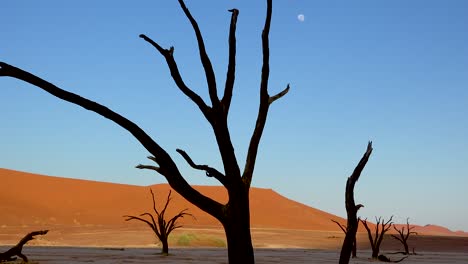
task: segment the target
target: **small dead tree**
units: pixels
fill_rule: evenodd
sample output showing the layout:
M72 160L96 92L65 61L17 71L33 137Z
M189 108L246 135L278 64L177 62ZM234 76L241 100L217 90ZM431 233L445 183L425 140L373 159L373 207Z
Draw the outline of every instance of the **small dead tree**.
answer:
M386 223L382 217L376 218L375 236L373 237L372 233L367 223L367 219L363 220L361 218L361 221L366 229L367 231L372 250L372 258L378 258L379 256L380 246L386 232L391 228L392 224L392 220L393 216L392 215Z
M28 258L23 254L22 255L22 250L24 245L31 240L32 240L38 235L44 235L48 233L48 230L43 230L39 231L35 231L31 232L22 238L15 246L11 248L7 251L3 253L0 253L0 262L11 261L17 260L16 256L21 258L24 262L28 262Z
M397 233L398 231L399 236L395 235L392 234L391 236L397 240L401 242L404 247L404 251L403 254L407 255L411 254L409 252L409 247L407 241L410 235L413 234L417 235L417 232L412 231L410 231L416 227L412 226L414 227L410 227L409 222L409 218L407 218L406 224L406 231L404 226L400 229L397 229L394 224L393 227Z
M170 202L171 198L171 189L169 192L167 197L166 202L162 210L158 211L156 207L155 197L151 188L150 190L152 196L153 206L153 210L156 215L154 217L152 214L147 212L143 213L138 217L136 216L127 215L123 216L126 217L125 221L138 220L143 222L150 226L153 231L162 244L162 250L161 254L166 255L170 254L169 253L168 238L171 232L176 229L183 226L177 224L177 220L187 215L192 216L192 215L186 212L189 209L184 209L177 214L168 221L166 221L165 216L166 210ZM147 216L151 219L149 220L142 218L144 216Z
M371 141L369 141L367 147L366 151L350 177L349 176L346 184L345 197L345 205L347 213L347 223L345 235L340 255L339 264L348 264L353 250L355 251L356 241L356 235L358 227L359 221L357 217L357 212L364 205L360 204L356 205L354 198L354 188L355 184L358 180L373 150Z

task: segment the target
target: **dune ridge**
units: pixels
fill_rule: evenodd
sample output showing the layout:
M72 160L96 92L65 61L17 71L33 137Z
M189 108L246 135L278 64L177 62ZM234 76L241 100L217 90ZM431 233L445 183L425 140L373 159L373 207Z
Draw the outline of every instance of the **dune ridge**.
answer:
M152 188L157 197L157 204L161 206L165 199L170 188L169 184L160 184L149 186L139 186L74 179L42 175L0 168L0 181L4 187L0 195L0 208L2 215L0 222L0 227L13 226L49 226L53 225L74 226L125 226L130 223L124 221L122 216L128 214L136 215L151 211L152 203L149 189ZM330 219L345 223L345 219L286 198L273 190L253 187L251 191L251 228L264 228L333 231L340 230ZM174 214L181 210L188 208L195 218L186 217L182 221L184 226L201 228L206 227L221 227L218 221L191 204L174 191L173 198L167 214ZM468 236L466 232L454 232L446 228L432 225L416 226L415 230L421 234L459 236ZM200 192L220 202L226 202L227 194L224 188L220 186L193 186Z

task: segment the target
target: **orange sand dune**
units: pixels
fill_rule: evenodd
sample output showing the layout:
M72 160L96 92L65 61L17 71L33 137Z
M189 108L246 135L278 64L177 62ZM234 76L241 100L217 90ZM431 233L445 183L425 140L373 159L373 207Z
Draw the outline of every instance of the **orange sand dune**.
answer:
M0 193L0 210L2 214L0 221L0 227L23 226L51 226L55 225L76 226L122 226L135 225L136 223L125 222L122 216L127 214L136 215L153 210L149 187L137 186L46 176L0 168L0 181L3 187ZM306 230L339 231L338 227L330 219L345 223L345 219L285 198L271 189L251 188L251 224L253 228L272 228ZM218 221L191 204L179 195L173 191L173 199L167 213L171 215L186 208L194 215L196 219L187 217L181 221L186 227L221 227ZM227 196L225 189L220 186L194 186L198 191L220 202L226 202ZM170 187L166 183L151 186L156 195L159 208L165 200ZM449 235L461 235L446 229L430 226L418 227L418 233Z
M156 195L158 207L162 205L170 188L166 183L147 187L98 182L65 178L46 176L4 169L0 169L0 180L3 186L7 186L0 194L0 209L3 215L0 221L0 226L37 225L71 225L88 226L111 225L127 225L122 216L126 214L137 215L152 209L151 195L149 191L151 187ZM265 228L276 228L318 230L337 230L337 226L329 220L345 221L341 218L288 199L270 189L252 188L251 193L251 219L252 227ZM179 195L173 191L173 198L168 212L169 216L187 207L197 220L188 217L183 220L183 224L187 226L220 226L218 221L191 204ZM227 199L227 195L223 187L213 186L194 186L197 190L214 199L224 203Z

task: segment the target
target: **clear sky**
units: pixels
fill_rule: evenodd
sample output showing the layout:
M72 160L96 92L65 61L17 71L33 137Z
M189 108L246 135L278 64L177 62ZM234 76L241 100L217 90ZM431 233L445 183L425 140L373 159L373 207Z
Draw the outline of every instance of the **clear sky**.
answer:
M368 140L374 141L374 151L355 189L357 202L366 205L360 212L363 217L392 216L401 223L409 216L412 223L442 225L454 230L468 230L468 2L463 0L439 1L426 0L346 1L275 0L271 32L271 66L270 91L273 95L290 83L292 91L272 105L261 145L253 183L255 187L271 188L292 199L344 217L344 183L364 153ZM27 1L3 1L0 10L0 60L23 68L63 88L99 102L135 121L171 154L190 183L215 185L219 183L200 172L191 170L176 152L176 148L185 149L197 163L207 163L222 169L211 129L196 106L177 89L161 56L137 35L145 33L165 47L174 46L176 59L186 83L207 100L207 90L193 32L176 0L156 1L61 1L57 0ZM140 163L148 163L147 152L129 133L102 117L60 100L34 87L12 79L0 78L0 167L51 175L130 184L147 185L166 182L162 176L133 168ZM266 0L186 1L200 26L221 87L224 83L227 60L227 39L231 8L239 8L237 72L232 108L229 121L237 156L242 166L256 117L261 63L261 47L260 36L265 14Z

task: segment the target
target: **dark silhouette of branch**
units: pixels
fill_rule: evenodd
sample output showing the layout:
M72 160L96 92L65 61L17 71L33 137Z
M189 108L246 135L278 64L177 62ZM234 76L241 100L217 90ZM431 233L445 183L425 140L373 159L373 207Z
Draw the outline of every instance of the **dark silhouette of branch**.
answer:
M284 90L273 96L270 96L268 100L268 104L271 104L278 99L279 99L288 93L290 89L290 85L288 84L286 88Z
M408 257L409 256L406 256L400 259L395 261L393 260L392 260L384 255L379 255L377 258L379 261L391 263L398 263L402 261Z
M233 89L235 80L236 54L236 35L235 37L236 30L237 18L240 11L236 9L232 9L228 11L232 13L231 18L230 28L229 35L229 58L227 74L226 79L225 88L223 97L221 101L226 117L228 114L231 102Z
M372 233L367 223L367 219L361 221L367 231L372 250L372 258L378 258L380 249L381 242L382 242L385 234L391 227L393 223L392 220L393 216L392 215L386 223L382 217L376 218L375 236L373 237ZM378 229L381 228L380 230Z
M391 237L401 242L404 247L404 250L406 251L402 252L406 255L410 255L409 248L407 241L408 240L410 235L413 234L417 235L418 233L410 230L415 229L414 225L413 227L410 227L409 222L409 218L407 218L406 229L406 234L404 225L401 229L397 229L395 225L393 225L393 228L398 232L399 236L393 235L392 233Z
M345 205L347 213L347 230L340 254L339 264L348 264L351 256L355 250L356 242L356 235L358 228L359 219L357 215L358 210L364 205L360 204L356 205L354 198L354 189L355 185L359 178L373 150L371 141L369 141L367 147L366 151L358 164L351 175L347 178L345 193Z
M250 186L253 174L257 156L260 140L263 133L270 104L283 96L289 91L289 85L283 91L272 97L269 96L268 91L268 85L270 68L269 63L269 35L271 22L272 8L272 0L267 0L267 13L264 26L262 33L262 44L263 58L261 74L260 93L260 101L255 128L250 140L247 154L246 163L242 177L246 186Z
M226 180L225 175L220 172L217 170L207 165L199 165L195 164L188 154L184 151L184 150L180 149L175 150L182 156L191 167L198 170L202 170L206 172L206 176L215 178L221 183L222 183L225 187L227 183Z
M196 35L199 51L200 59L202 63L204 69L208 87L209 93L213 108L216 108L219 104L219 100L217 95L216 80L214 71L210 60L207 54L205 47L204 41L200 30L198 24L189 11L185 4L183 0L179 0L179 3L183 11L189 20Z
M338 225L343 232L344 233L346 234L347 233L346 226L333 219L331 219L331 221Z
M174 81L180 90L196 104L207 119L211 121L210 111L211 113L211 108L207 106L203 99L199 95L194 92L186 85L181 76L176 62L173 55L174 51L174 47L172 47L168 50L163 48L157 43L147 36L143 34L140 34L140 38L144 39L146 41L156 48L165 59L169 69L172 77Z
M28 262L28 258L22 253L23 246L27 243L35 238L35 236L48 234L48 230L42 230L40 231L35 231L31 232L22 238L15 246L11 248L7 251L2 253L0 253L0 262L9 261L13 261L17 259L15 256L22 258L24 262Z
M152 159L160 166L157 172L163 175L167 180L173 189L174 189L192 203L199 207L203 210L218 218L222 216L222 205L208 197L201 194L188 184L181 174L174 162L167 152L163 149L137 125L131 121L117 113L102 105L73 93L64 90L28 72L0 61L0 76L9 76L26 82L38 87L56 97L69 102L80 106L86 109L94 112L114 122L129 132L153 155Z
M184 209L167 221L165 217L166 210L171 200L171 191L169 191L165 204L163 208L160 212L157 209L155 200L155 196L151 188L150 191L152 196L153 208L157 221L154 216L150 213L146 212L141 214L140 217L129 215L125 215L125 221L136 220L146 223L153 231L157 237L161 242L163 246L162 249L162 254L169 255L168 238L171 232L176 229L183 226L177 224L177 220L186 216L194 216L186 211L189 209ZM149 220L142 218L144 216L147 216L151 219Z

